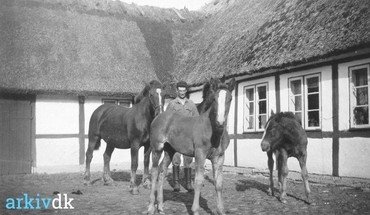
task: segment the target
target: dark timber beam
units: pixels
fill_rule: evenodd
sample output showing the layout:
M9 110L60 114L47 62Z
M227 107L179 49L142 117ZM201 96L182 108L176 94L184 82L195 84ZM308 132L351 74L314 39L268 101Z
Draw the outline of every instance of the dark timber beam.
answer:
M239 82L236 82L235 89L235 99L234 116L234 139L234 166L236 167L238 166L237 151L237 134L238 110L238 90Z
M85 98L84 96L80 96L78 97L79 103L79 163L80 165L84 164L85 156L85 112L84 108Z
M332 101L333 117L333 126L332 147L332 172L333 176L339 176L339 109L339 99L338 78L338 64L333 62L332 67L332 95L333 103Z

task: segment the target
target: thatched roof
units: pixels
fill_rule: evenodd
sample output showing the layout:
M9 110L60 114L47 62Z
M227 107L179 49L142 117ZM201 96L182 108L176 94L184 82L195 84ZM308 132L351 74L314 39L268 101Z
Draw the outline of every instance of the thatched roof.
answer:
M231 76L259 72L312 61L325 57L341 54L361 48L370 48L370 0L279 0L275 1L269 0L217 0L204 8L205 18L203 27L194 34L185 50L176 60L175 69L177 77L185 77L189 83L197 85L212 76L220 77L224 75Z
M123 3L118 1L95 0L0 0L0 92L45 93L70 93L83 95L90 94L102 94L106 95L132 93L139 92L143 87L145 82L152 80L168 81L172 79L169 74L173 72L174 57L184 44L182 38L187 36L189 31L196 29L199 24L196 13L185 10L165 9Z

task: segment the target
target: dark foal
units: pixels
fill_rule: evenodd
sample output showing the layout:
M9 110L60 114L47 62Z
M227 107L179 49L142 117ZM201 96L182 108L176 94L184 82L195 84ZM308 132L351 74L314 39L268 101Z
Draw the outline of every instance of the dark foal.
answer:
M277 163L278 176L280 195L279 199L282 203L286 203L286 178L288 174L287 159L290 157L294 157L298 159L301 170L301 174L304 184L307 201L307 203L311 204L310 195L310 190L308 180L308 174L306 166L307 152L307 136L305 131L292 112L283 112L275 114L272 112L271 116L266 124L265 131L262 138L261 146L262 150L267 152L268 160L268 166L270 173L270 183L269 194L274 195L273 168L274 165L273 154L275 154Z
M229 144L229 136L226 128L227 124L227 119L232 98L231 92L235 84L235 78L228 85L224 84L218 84L218 90L213 93L204 93L207 97L205 106L201 109L206 111L197 117L184 117L170 111L165 112L157 117L153 122L151 126L150 142L152 149L152 160L153 164L152 171L152 184L148 214L154 214L155 210L155 193L158 178L158 192L157 190L158 212L163 213L163 184L167 171L169 165L175 152L178 152L185 155L195 157L195 167L194 198L192 208L193 214L199 214L199 203L200 191L204 176L204 169L205 159L211 160L213 169L213 173L217 195L217 205L218 213L224 214L224 209L222 197L222 171L224 159L224 153ZM159 178L158 177L158 163L163 150L165 152L164 157L160 165Z
M118 105L104 104L97 108L92 115L90 120L88 138L89 136L89 144L86 153L86 169L84 178L86 185L90 180L90 165L93 155L93 150L99 149L101 138L107 143L106 149L103 156L104 160L104 170L103 177L104 183L109 183L113 181L110 176L110 171L109 164L112 152L115 148L124 149L131 149L131 173L130 186L133 194L138 194L138 188L135 182L136 176L136 172L138 165L138 151L140 147L144 146L144 173L142 181L145 186L149 187L150 181L148 177L149 173L150 149L149 132L150 134L150 124L156 115L163 111L164 95L163 97L162 86L158 81L151 81L135 99L135 103L132 108L126 108Z

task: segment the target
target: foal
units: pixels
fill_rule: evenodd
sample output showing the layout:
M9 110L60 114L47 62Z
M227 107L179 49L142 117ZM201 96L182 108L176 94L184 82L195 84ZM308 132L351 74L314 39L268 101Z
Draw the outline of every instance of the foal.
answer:
M274 196L273 168L274 164L273 155L274 152L277 161L278 177L280 192L279 200L283 203L286 203L286 178L288 174L287 159L290 157L295 157L298 159L301 169L301 174L304 184L307 201L307 203L311 204L310 195L310 190L308 180L308 174L306 166L307 152L307 136L304 130L292 112L283 112L275 114L273 112L266 125L265 131L262 138L261 146L262 150L267 152L268 160L268 166L270 173L270 184L269 193Z
M88 136L89 138L89 144L86 153L86 169L84 179L86 185L90 180L90 165L93 155L93 150L99 149L101 138L107 143L104 155L104 168L103 179L105 183L109 183L113 181L110 176L109 164L112 153L115 148L126 149L131 149L131 188L132 194L138 194L138 189L135 182L136 176L136 172L138 165L138 151L141 146L144 146L144 173L142 181L144 186L150 184L148 177L149 173L150 147L149 137L150 125L155 116L161 112L163 108L164 98L162 90L162 84L157 81L151 81L142 91L139 95L135 97L135 103L132 108L126 108L118 105L104 104L97 108L92 115L90 119Z
M178 152L185 155L195 157L195 170L194 197L192 210L195 214L199 214L199 205L200 189L204 178L204 169L205 159L211 160L213 169L213 173L217 195L217 206L219 214L224 214L224 208L222 198L222 171L224 159L224 153L229 144L229 136L226 128L227 124L227 119L232 98L231 92L235 84L235 78L228 85L224 84L218 84L218 90L214 93L208 93L206 107L206 111L199 116L195 117L184 117L176 113L169 111L165 112L157 117L153 122L151 126L150 142L152 149L152 160L153 164L152 171L152 184L148 214L154 214L155 210L155 192L158 175L158 163L163 150L165 152L164 157L160 165L160 172L158 182L158 193L157 197L158 203L158 211L163 214L163 181L167 173L167 169L172 160L174 153Z

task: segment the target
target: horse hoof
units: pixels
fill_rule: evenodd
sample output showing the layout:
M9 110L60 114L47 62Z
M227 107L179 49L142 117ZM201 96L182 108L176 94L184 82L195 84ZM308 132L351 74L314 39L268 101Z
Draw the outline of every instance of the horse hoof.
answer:
M149 180L147 180L143 183L143 187L146 189L151 189L151 185Z
M216 214L221 215L225 215L224 210L221 210L217 209Z
M273 196L274 195L273 191L269 188L267 192L267 193L269 196Z
M280 199L280 202L284 204L287 204L287 200L285 199Z
M131 190L131 194L134 195L138 195L139 193L138 188L134 188Z
M83 183L86 187L87 186L91 184L90 180L88 180L84 179Z

